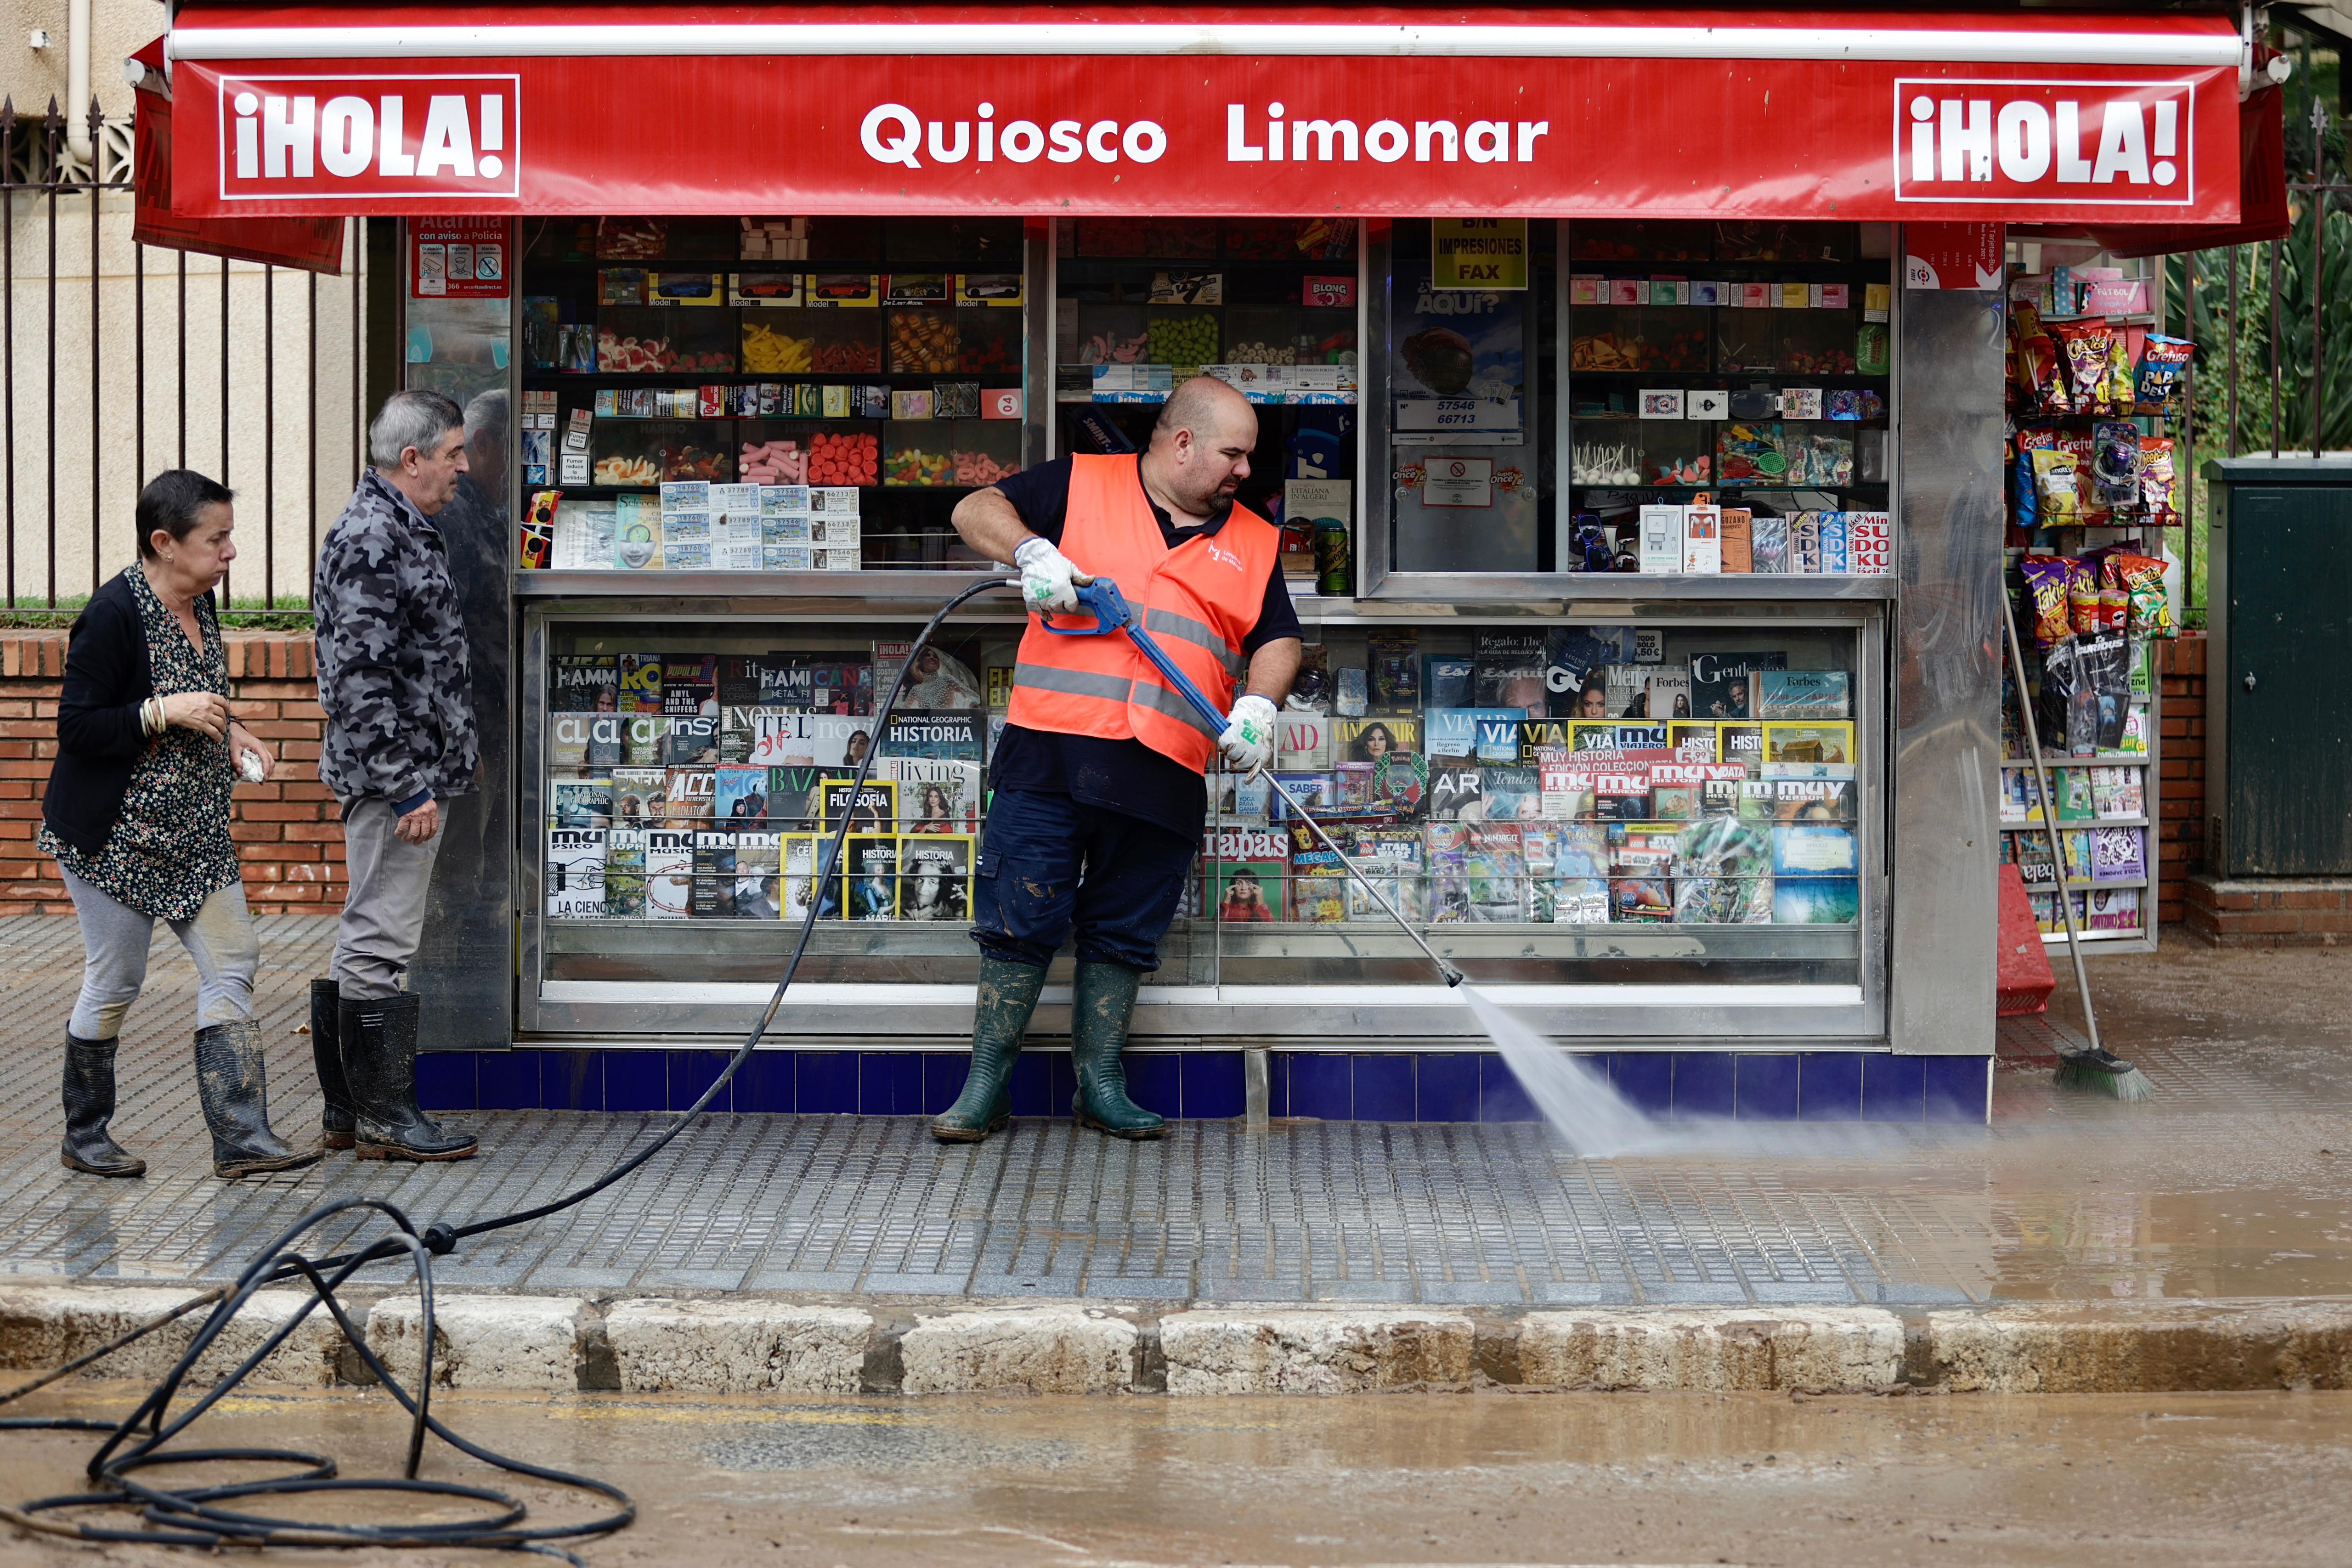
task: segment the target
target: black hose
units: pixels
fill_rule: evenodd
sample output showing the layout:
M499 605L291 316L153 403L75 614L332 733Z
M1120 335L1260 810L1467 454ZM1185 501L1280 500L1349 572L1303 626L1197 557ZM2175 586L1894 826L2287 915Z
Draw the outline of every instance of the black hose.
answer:
M887 723L919 653L952 612L980 594L1009 585L991 577L954 595L927 622L875 714L876 739L856 768L845 810L814 873L814 894L791 955L759 1019L711 1085L652 1140L587 1186L534 1207L453 1226L436 1222L420 1231L402 1209L380 1198L341 1198L305 1214L252 1260L234 1282L193 1300L1 1397L3 1406L100 1361L210 1302L213 1309L171 1369L131 1414L118 1423L68 1417L0 1419L0 1430L68 1430L106 1434L85 1470L98 1490L0 1506L0 1518L37 1531L84 1541L201 1547L417 1547L506 1549L555 1556L584 1568L582 1559L559 1543L622 1530L636 1517L633 1500L609 1482L506 1457L458 1436L431 1413L435 1311L432 1261L464 1239L551 1216L580 1204L641 1168L699 1114L749 1060L778 1012L806 951ZM233 1390L323 1306L362 1361L411 1417L404 1475L394 1479L343 1478L329 1457L278 1448L163 1448ZM336 1292L363 1267L405 1256L421 1299L421 1359L413 1394L367 1344ZM495 1490L418 1478L427 1433L474 1459L517 1475L599 1495L619 1505L615 1511L577 1524L525 1529L526 1504ZM275 1517L225 1506L248 1498L382 1491L481 1502L484 1514L445 1523L349 1524ZM296 1278L310 1285L311 1296L258 1347L176 1416L166 1416L192 1368L257 1290ZM391 1232L354 1250L315 1260L292 1249L301 1237L348 1212L380 1215ZM231 1461L284 1463L285 1474L219 1486L171 1488L141 1476L163 1467ZM60 1517L67 1510L137 1508L145 1528L116 1528Z

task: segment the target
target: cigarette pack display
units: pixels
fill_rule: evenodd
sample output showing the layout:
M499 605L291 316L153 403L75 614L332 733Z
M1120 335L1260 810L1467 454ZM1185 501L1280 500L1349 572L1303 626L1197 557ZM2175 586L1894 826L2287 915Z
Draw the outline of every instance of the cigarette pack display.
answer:
M552 919L592 919L604 916L604 865L606 832L602 829L554 828L548 831L546 862L547 915Z

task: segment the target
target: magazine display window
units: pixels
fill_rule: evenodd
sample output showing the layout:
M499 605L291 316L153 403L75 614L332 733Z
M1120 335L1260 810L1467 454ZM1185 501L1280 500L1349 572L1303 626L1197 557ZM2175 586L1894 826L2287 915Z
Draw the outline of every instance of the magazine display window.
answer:
M1279 728L1276 770L1440 950L1481 983L1513 987L1557 1032L1678 1038L1700 1004L1730 1033L1813 1040L1883 1032L1888 915L1885 574L1743 559L1738 517L1795 517L1886 520L1885 371L1840 372L1878 464L1733 490L1561 472L1560 453L1646 421L1616 418L1632 381L1579 371L1560 325L1642 343L1654 329L1623 308L1605 329L1570 298L1580 243L1566 225L1107 219L1022 224L821 218L523 224L517 310L522 403L517 773L521 1033L719 1033L763 998L786 936L813 902L821 915L780 1039L953 1039L964 1027L977 955L967 934L992 754L1022 623L1011 602L978 601L949 626L887 727L872 708L930 609L979 569L947 520L968 490L1048 455L1141 446L1171 387L1198 371L1231 381L1259 407L1261 437L1241 499L1284 528L1283 566L1308 641L1304 672ZM1425 961L1261 784L1213 775L1202 857L1137 1018L1139 1041L1443 1039L1467 1027L1431 993ZM1711 458L1737 421L1706 419L1731 310L1656 304L1687 413L1671 434ZM1858 228L1834 237L1852 295L1811 333L1770 321L1769 340L1853 343L1866 311ZM1438 289L1440 251L1506 255L1513 288ZM829 878L814 863L842 813L856 820ZM868 747L877 765L858 801L841 780ZM1675 559L1642 552L1670 508Z

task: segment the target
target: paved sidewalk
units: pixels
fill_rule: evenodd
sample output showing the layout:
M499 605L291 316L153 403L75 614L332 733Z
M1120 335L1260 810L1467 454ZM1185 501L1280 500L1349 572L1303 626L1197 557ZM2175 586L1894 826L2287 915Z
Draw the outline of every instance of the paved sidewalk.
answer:
M2352 953L2216 953L2185 946L2094 966L2109 1042L2142 1061L2162 1092L2144 1107L2054 1094L2044 1051L2075 1027L2067 1009L2005 1030L1994 1128L1806 1128L1766 1133L1745 1149L1587 1162L1559 1151L1536 1126L1183 1124L1164 1144L1125 1145L1034 1121L977 1148L938 1146L915 1119L711 1115L632 1180L571 1213L473 1244L436 1270L448 1285L597 1294L743 1289L878 1298L1093 1298L1149 1303L1322 1301L1484 1305L1707 1303L1957 1304L2002 1300L2352 1295ZM167 933L160 933L149 990L126 1030L121 1138L152 1164L144 1182L107 1182L67 1174L56 1164L58 1044L79 970L79 939L69 920L0 921L8 1004L0 1034L0 1275L18 1280L167 1282L226 1278L290 1220L333 1196L377 1193L422 1221L466 1219L540 1202L600 1172L666 1117L528 1112L459 1117L481 1132L486 1156L448 1167L363 1166L341 1155L309 1171L231 1184L212 1179L187 1058L194 976ZM315 1129L304 982L321 968L331 925L314 917L264 920L263 1011L279 1128Z

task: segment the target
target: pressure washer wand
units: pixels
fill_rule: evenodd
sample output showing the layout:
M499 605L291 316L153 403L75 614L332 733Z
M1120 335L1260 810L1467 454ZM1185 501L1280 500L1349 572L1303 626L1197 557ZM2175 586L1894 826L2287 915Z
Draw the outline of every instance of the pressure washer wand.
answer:
M1076 588L1082 612L1095 616L1093 627L1056 627L1049 616L1040 621L1047 631L1063 635L1102 635L1123 631L1139 652L1209 724L1213 734L1221 732L1228 721L1150 635L1110 579L1099 578ZM1437 969L1450 988L1463 984L1463 972L1436 952L1403 916L1379 886L1330 836L1323 826L1270 771L1262 766L1257 770L1294 815L1305 821L1321 842Z

